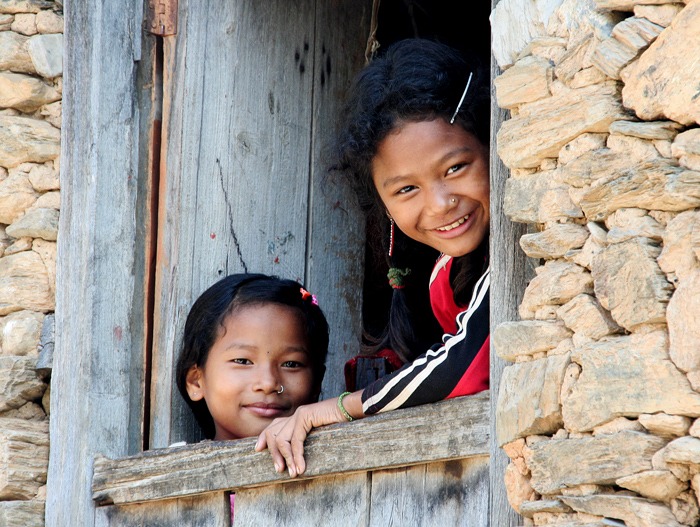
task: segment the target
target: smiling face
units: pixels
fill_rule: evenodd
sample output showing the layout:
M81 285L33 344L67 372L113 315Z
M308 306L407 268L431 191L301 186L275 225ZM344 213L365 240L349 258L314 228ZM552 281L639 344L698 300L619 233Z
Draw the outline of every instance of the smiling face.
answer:
M431 121L406 122L400 125L381 142L372 163L372 173L374 184L387 211L404 234L445 254L455 257L462 256L475 250L489 231L489 177L488 150L476 137L459 126L439 118Z
M218 337L209 352L204 367L192 366L187 374L186 386L188 394L193 401L204 399L215 424L215 440L235 439L257 435L276 418L291 415L298 406L314 401L318 395L318 389L315 385L306 336L301 315L292 307L272 303L241 306L225 319ZM284 386L283 393L277 393Z

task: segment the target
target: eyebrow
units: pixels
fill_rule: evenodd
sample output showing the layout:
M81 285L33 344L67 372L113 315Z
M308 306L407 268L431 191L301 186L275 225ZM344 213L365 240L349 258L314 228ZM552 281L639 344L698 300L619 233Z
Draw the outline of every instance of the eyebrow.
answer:
M246 350L255 351L259 349L256 345L239 342L234 341L224 349L229 350L234 350L241 349ZM283 352L292 352L309 353L308 349L302 347L294 346L291 346L284 348Z
M469 146L466 146L454 149L446 153L440 158L434 162L438 165L443 163L447 160L458 155L463 154L474 151L474 149ZM411 174L402 174L400 175L392 176L384 180L382 184L382 188L386 188L394 185L402 181L411 177Z

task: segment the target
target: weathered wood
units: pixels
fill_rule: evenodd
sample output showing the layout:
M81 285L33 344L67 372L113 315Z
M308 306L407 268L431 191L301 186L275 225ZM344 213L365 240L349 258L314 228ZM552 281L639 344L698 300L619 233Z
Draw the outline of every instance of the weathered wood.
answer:
M488 449L489 407L488 392L475 395L378 415L355 422L335 425L314 430L308 438L305 450L308 468L303 478L308 478L485 455ZM141 455L114 460L101 457L94 460L93 499L99 503L122 503L162 499L206 492L247 487L289 480L288 476L274 473L268 452L254 453L255 438L227 442L207 442L146 452Z
M439 525L479 527L489 525L488 514L488 473L488 455L471 458L383 471L372 472L372 498L370 520L369 526L382 527L388 525L434 526Z
M262 525L269 525L289 527L301 527L331 525L339 527L366 526L370 503L369 473L356 474L333 476L279 485L274 485L238 491L235 496L234 527L256 527Z
M371 0L348 0L329 2L316 0L316 14L314 52L311 175L309 202L309 236L305 281L318 298L331 327L329 349L321 398L333 397L345 390L343 368L346 361L359 352L361 330L362 290L364 271L364 217L356 203L351 189L328 172L330 161L327 156L327 150L340 114L340 107L351 79L364 65L364 50L371 17Z
M526 226L512 223L503 213L503 200L505 185L509 172L497 154L496 135L502 123L507 117L507 112L497 107L495 91L492 84L491 108L490 181L490 263L491 267L490 310L490 325L492 329L502 322L518 319L518 307L532 271L528 269L527 257L519 248L519 239L526 231ZM507 363L492 350L490 357L491 422L490 471L490 497L489 516L491 525L502 527L521 525L519 517L508 504L504 480L505 469L509 462L508 458L496 443L496 404L502 372ZM501 71L492 55L491 64L491 79L497 77ZM500 0L492 0L492 8L495 8Z
M143 386L143 305L139 287L143 282L143 226L137 219L143 196L141 154L150 124L148 97L140 97L140 70L150 71L152 40L142 42L142 0L95 1L76 3L66 3L61 178L61 209L57 258L56 335L52 387L50 432L51 446L47 487L46 524L92 526L94 505L90 492L93 455L98 452L115 457L135 453L141 449Z
M231 526L230 513L230 503L228 493L218 492L198 496L167 500L161 502L118 506L99 507L95 514L95 527L171 527L176 526L199 527L227 527Z
M322 165L315 160L331 117L357 63L348 56L361 56L362 11L350 0L316 8L316 0L302 0L291 5L283 0L263 2L244 0L234 2L182 1L179 7L178 35L164 40L164 126L157 268L150 447L164 447L176 441L200 439L199 431L174 384L173 371L185 318L192 301L206 288L227 274L244 271L262 272L305 281L318 298L333 327L326 393L338 393L342 371L339 364L356 349L361 285L361 223L355 210L345 205L346 191L324 185Z

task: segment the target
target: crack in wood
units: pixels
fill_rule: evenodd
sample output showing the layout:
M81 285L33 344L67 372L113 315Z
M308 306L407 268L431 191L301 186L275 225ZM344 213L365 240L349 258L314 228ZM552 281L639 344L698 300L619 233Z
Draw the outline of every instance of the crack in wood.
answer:
M238 257L244 272L248 274L248 269L243 257L240 245L234 227L232 208L227 189L225 185L222 166L219 158L217 158L216 162L219 169L219 178L226 205L229 222L229 230L235 246ZM228 257L227 259L227 265L228 263Z

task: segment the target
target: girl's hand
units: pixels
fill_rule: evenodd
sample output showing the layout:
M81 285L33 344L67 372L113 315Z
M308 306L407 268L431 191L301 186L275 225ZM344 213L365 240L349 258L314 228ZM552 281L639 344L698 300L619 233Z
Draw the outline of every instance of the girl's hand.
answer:
M268 447L271 454L276 471L280 473L287 467L290 477L295 477L303 473L306 467L304 457L304 442L309 432L315 427L347 421L338 407L336 398L307 405L300 406L291 417L277 418L259 435L255 450L259 452ZM362 417L360 392L356 392L344 398L344 404L352 416ZM355 405L359 405L359 413Z

